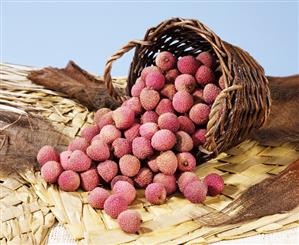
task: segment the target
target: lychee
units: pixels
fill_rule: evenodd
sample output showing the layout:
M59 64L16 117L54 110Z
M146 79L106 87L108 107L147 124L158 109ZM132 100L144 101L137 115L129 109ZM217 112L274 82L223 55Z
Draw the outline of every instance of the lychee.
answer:
M124 106L122 107L120 107L113 111L112 116L113 119L115 123L115 126L119 129L126 129L132 126L134 122L135 118L135 112L128 107Z
M167 71L165 75L166 81L170 83L173 83L178 75L180 74L178 70L176 69L172 69L168 71Z
M168 112L167 113L161 114L158 119L158 125L160 129L167 129L173 132L177 132L175 131L179 130L180 124L177 117L174 113Z
M183 172L178 179L178 185L179 189L183 194L184 188L185 190L186 185L194 181L199 181L199 179L197 175L193 172L186 171L188 172Z
M160 90L162 89L165 83L165 79L164 75L160 72L154 71L156 72L152 72L148 73L148 74L145 81L146 85L147 88L159 91Z
M122 174L129 177L132 177L136 175L140 169L141 164L138 158L135 156L129 154L125 154L127 155L122 156L119 161L119 167Z
M174 175L166 175L162 173L159 173L154 176L153 181L154 183L158 183L162 184L165 188L168 195L173 193L175 192L177 187L176 186L176 179Z
M154 134L151 140L151 144L153 148L159 151L165 151L169 150L174 147L174 146L176 143L176 137L174 133L169 130L165 129L162 129L160 130Z
M80 134L80 136L86 139L86 141L90 143L93 137L99 133L100 132L100 128L96 125L90 125L92 126L88 126L84 128L83 128Z
M168 98L168 99L172 100L174 95L177 91L176 92L175 85L173 84L166 84L162 90L160 92L162 96L163 94L163 96Z
M128 154L132 153L132 146L131 142L127 139L123 138L118 138L114 140L112 144L112 150L114 154L115 157L120 158L126 154Z
M106 200L109 196L110 195L108 191L106 189L99 187L97 187L95 188L89 192L87 200L88 200L88 202L93 208L102 209L104 208L104 204Z
M89 144L85 138L79 137L74 139L69 143L68 148L69 151L80 150L84 152L85 152L87 148L89 145Z
M100 130L101 129L106 125L109 125L114 123L112 116L113 112L111 111L109 112L108 112L102 116L99 120L97 124Z
M152 204L163 204L166 200L166 194L167 196L166 190L163 184L159 183L152 183L147 186L145 190L145 196L146 200Z
M147 88L145 88L141 91L140 96L140 100L141 104L145 110L153 110L158 104L160 100L160 96L158 92L154 90Z
M132 142L132 149L133 155L137 157L138 159L142 160L147 158L151 156L154 152L154 151L151 145L151 140L144 137L136 137Z
M140 78L138 78L133 86L132 85L131 91L131 95L134 97L139 97L141 92L144 87L145 89L145 82Z
M123 106L129 107L129 108L135 112L135 114L140 114L142 111L143 110L139 99L138 97L131 97L131 98L125 101L122 105Z
M163 71L167 71L175 67L177 60L175 56L171 53L167 51L163 51L158 54L155 60L156 65Z
M46 162L51 161L59 161L59 155L52 146L48 145L44 145L39 151L37 155L37 160L41 166L45 164Z
M117 175L118 171L118 167L117 163L111 160L106 160L106 161L99 163L97 167L97 171L100 176L104 181L108 183L109 182Z
M89 157L93 160L98 161L104 161L110 158L110 151L108 145L102 140L93 140L91 144L87 149L86 152Z
M210 173L212 174L208 174L204 179L203 182L207 185L208 189L208 194L211 196L215 196L221 193L223 193L222 192L224 188L224 183L223 178L219 175L215 173Z
M72 170L76 172L81 172L85 171L89 169L91 165L91 159L83 152L79 150L76 150L72 152L68 160L68 163L66 167L66 170Z
M141 221L141 217L139 213L137 211L133 210L127 210L120 213L117 219L117 221L120 227L124 232L133 234L134 233L138 232L139 228L140 230Z
M151 72L161 72L161 71L158 67L154 66L147 66L149 67L145 67L142 71L141 74L141 78L144 82L146 79L147 75Z
M182 73L185 74L195 75L196 72L200 65L200 62L193 57L194 56L189 55L187 56L185 56L179 59L177 63L178 70Z
M199 125L202 125L208 122L209 118L210 108L208 105L201 103L199 103L195 105L190 109L189 116L189 118L195 123Z
M184 131L189 134L193 134L195 131L195 126L191 119L188 118L190 117L184 116L179 116L178 119L180 125L179 130Z
M113 194L119 194L123 196L127 202L128 206L129 205L135 200L136 196L136 190L133 185L126 181L117 181L114 185L112 191Z
M216 97L218 96L221 91L221 89L215 85L213 84L207 84L204 88L203 93L203 97L206 103L211 104L215 101Z
M66 170L68 167L68 161L72 153L72 151L63 151L62 153L61 151L60 158L60 162L63 169Z
M154 111L146 111L141 117L141 123L143 124L148 122L152 122L157 123L158 121L158 119L159 115Z
M187 74L180 74L175 80L175 87L177 91L187 91L188 93L192 93L194 90L196 86L196 82L195 78L191 75Z
M178 169L181 171L193 171L195 169L196 165L196 160L194 156L191 153L187 152L184 152L177 154L178 165Z
M206 141L205 134L206 136L207 130L205 129L198 129L192 136L194 146L204 145Z
M80 173L81 185L82 189L86 191L90 191L97 187L99 185L100 181L99 176L96 169L92 168L94 169L90 169L84 172Z
M172 102L173 106L176 111L180 113L184 113L186 112L192 107L193 103L193 99L192 95L185 91L178 91L174 96Z
M176 142L175 148L177 151L182 152L187 152L192 150L193 148L193 141L190 135L187 133L183 131L178 131L176 134L177 144Z
M80 179L79 174L71 170L66 170L61 173L58 179L58 184L61 190L70 192L75 191L79 188L80 184Z
M184 189L183 192L184 196L190 201L193 203L201 203L205 200L207 192L207 186L202 182L198 180L197 181L193 181L187 184Z
M134 139L140 135L139 133L140 125L141 124L135 123L130 127L130 128L124 131L124 134L125 138L131 142L134 140L132 139Z
M159 170L157 164L156 157L153 158L149 160L148 160L147 164L149 168L150 168L152 172L158 172Z
M225 82L224 75L222 75L219 79L218 83L219 85L219 86L222 90L225 89Z
M158 115L160 115L167 112L174 112L174 107L173 109L172 101L169 99L163 98L165 99L161 99L161 100L157 106L155 110Z
M97 125L98 124L103 115L104 115L111 111L111 109L107 108L101 108L95 112L94 117L94 121Z
M107 144L111 144L116 139L121 137L121 131L118 129L113 125L105 125L101 130L99 136L102 141Z
M128 205L127 202L123 196L119 194L113 194L108 197L104 203L104 210L106 213L107 214L113 218L116 219L120 213L128 209Z
M132 185L134 185L134 183L132 179L126 176L122 175L119 175L115 176L112 180L110 184L112 190L114 185L117 181L126 181Z
M197 81L200 85L205 85L209 83L213 83L215 79L215 77L213 71L208 67L204 65L203 65L199 67L195 75L195 77Z
M216 60L214 56L213 56L208 52L204 51L197 55L196 59L201 62L200 63L208 67L213 70L214 69L216 64Z
M169 150L162 153L158 156L156 161L157 163L158 169L163 173L167 175L172 175L176 172L178 165L178 161L176 155L171 151Z
M44 180L49 183L53 183L57 182L57 180L60 174L62 173L63 169L59 162L55 161L49 161L42 165L41 170L41 174Z
M141 136L145 138L150 140L154 134L158 131L158 126L157 124L152 122L147 122L149 123L145 123L141 125L139 131Z
M137 187L144 188L151 183L152 183L153 178L153 174L152 172L149 168L145 167L144 167L140 169L140 170L134 178L134 181L137 186Z
M192 93L193 99L195 104L199 102L204 102L203 95L203 89L196 89L193 93L193 95Z

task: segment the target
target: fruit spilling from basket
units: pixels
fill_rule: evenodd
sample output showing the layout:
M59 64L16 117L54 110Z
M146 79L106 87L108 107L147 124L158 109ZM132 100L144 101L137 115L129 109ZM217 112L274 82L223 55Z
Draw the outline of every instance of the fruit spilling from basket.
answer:
M156 56L155 65L145 67L131 90L132 97L123 102L121 106L113 111L107 108L101 108L94 115L94 125L82 129L80 138L75 138L69 145L67 150L58 154L52 146L43 146L37 155L37 159L41 166L41 175L47 183L57 183L63 191L75 191L80 187L86 191L90 191L88 201L92 207L102 209L113 218L117 218L120 226L124 231L131 233L138 231L141 220L139 214L127 208L136 198L136 187L145 189L145 199L152 204L161 204L165 202L167 196L179 189L187 199L194 203L200 203L204 201L207 194L214 196L222 192L224 185L223 179L218 175L212 172L201 181L193 171L196 166L196 160L194 156L200 147L204 147L207 124L212 104L225 86L221 72L216 69L217 65L215 57L208 52L201 52L197 57L189 56L183 56L178 60L171 52L163 51ZM111 186L112 194L98 185Z

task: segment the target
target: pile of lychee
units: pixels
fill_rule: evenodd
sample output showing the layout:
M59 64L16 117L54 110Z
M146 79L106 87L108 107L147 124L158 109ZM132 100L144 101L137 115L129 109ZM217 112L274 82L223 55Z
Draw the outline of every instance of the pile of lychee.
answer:
M207 194L214 196L222 192L224 187L223 179L218 175L214 173L208 175L201 181L193 171L197 165L194 155L199 146L205 143L206 126L209 119L211 105L224 87L224 80L216 70L216 58L208 52L202 52L196 57L188 55L177 59L171 52L163 51L156 56L155 65L145 67L131 90L132 97L123 102L121 106L113 111L107 108L101 108L95 113L94 124L83 129L80 136L71 142L66 150L58 154L52 146L45 146L40 149L37 159L41 166L41 175L47 183L57 183L63 191L75 191L80 187L86 191L90 191L88 201L92 207L102 209L113 218L117 218L120 226L125 232L134 233L138 231L141 221L140 215L135 211L127 210L129 205L136 199L136 188L145 189L145 199L152 204L161 204L165 202L167 196L179 189L187 199L194 203L200 203L204 201ZM105 187L111 187L111 194Z

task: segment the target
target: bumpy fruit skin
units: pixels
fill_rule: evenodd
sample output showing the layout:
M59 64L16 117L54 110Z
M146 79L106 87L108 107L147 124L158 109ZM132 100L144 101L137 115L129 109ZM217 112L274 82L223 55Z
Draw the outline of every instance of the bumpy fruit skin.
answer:
M76 151L73 151L68 160L67 168L65 169L70 170L72 170L76 172L81 172L85 171L89 169L91 165L91 159L83 152L79 150L74 150Z
M141 123L143 124L148 122L152 122L157 123L159 115L154 111L146 111L141 117Z
M203 65L199 67L195 75L195 77L197 81L200 85L205 85L209 83L213 83L215 79L215 77L213 71L208 67L204 65Z
M90 191L97 187L99 185L100 181L99 176L96 169L90 169L84 172L80 173L81 185L82 189L86 191Z
M138 97L131 97L131 98L123 102L122 106L124 106L128 107L136 113L134 114L139 114L143 111L142 108L140 101Z
M211 104L215 101L216 97L218 96L221 91L221 89L215 85L213 84L208 84L204 87L203 94L203 99L204 99L206 103Z
M193 93L193 95L192 93L193 99L195 104L199 102L201 103L204 102L203 95L203 89L196 89Z
M51 161L59 161L59 156L58 154L53 147L49 145L44 145L39 151L37 155L37 161L39 162L40 166L44 165L46 162Z
M157 158L157 165L159 170L163 173L167 175L172 175L176 172L178 165L177 157L176 156L173 152L169 150L160 154Z
M160 130L154 134L151 140L151 144L153 148L159 151L165 151L169 150L174 147L174 146L176 143L176 137L174 133L169 130L165 129L162 129Z
M104 211L110 216L115 219L117 218L120 213L128 209L128 205L127 202L123 196L119 194L114 194L110 196L109 196L104 203Z
M191 153L187 152L184 152L177 154L178 164L178 169L181 171L193 171L195 169L196 165L196 160L194 156Z
M220 88L223 90L224 88L225 90L225 84L224 75L222 75L219 79L218 83Z
M127 155L122 156L119 161L119 167L122 174L129 177L132 177L136 175L140 169L141 164L138 158L135 156L129 154L125 154Z
M162 173L159 173L155 175L153 181L154 183L158 183L162 184L165 188L167 193L167 195L169 195L175 192L177 187L176 186L176 180L175 176L171 175L166 175Z
M156 172L155 173L159 171L157 164L156 157L155 157L151 159L147 162L148 167L150 168L152 172Z
M102 116L99 120L97 124L100 130L101 129L106 125L109 125L114 123L112 116L113 112L111 111L107 113Z
M170 112L168 112L160 115L158 119L158 125L160 129L167 129L173 132L175 132L179 130L180 125L179 121L177 117L174 113Z
M110 158L110 151L108 145L102 140L93 140L91 144L87 149L86 152L89 157L93 160L98 161L104 161Z
M95 112L94 117L94 121L97 125L98 124L103 115L108 114L106 113L111 112L111 109L107 108L101 108Z
M119 194L123 196L127 202L128 206L129 205L135 200L136 196L136 190L133 185L126 181L117 181L114 185L112 191L113 194Z
M132 126L134 122L135 118L135 112L128 107L124 106L122 107L120 107L113 111L112 116L113 119L115 123L115 126L119 129L126 129Z
M133 210L126 210L119 214L117 221L120 227L124 232L133 234L134 233L138 232L139 228L140 230L141 221L141 217L139 213L137 211Z
M122 175L119 175L115 176L112 180L110 184L112 190L113 188L115 183L119 181L126 181L132 185L134 185L134 183L132 179L126 176Z
M187 152L192 150L193 148L193 141L190 135L187 133L183 131L178 131L176 134L177 144L176 142L175 149L179 152Z
M154 66L147 66L149 67L145 67L142 71L141 74L141 78L144 82L146 79L147 75L151 72L161 72L161 71L158 67Z
M197 175L193 172L190 172L186 171L188 172L183 172L178 179L178 184L179 190L183 193L184 190L187 185L188 184L194 181L199 181L199 179Z
M139 97L141 92L144 87L145 89L145 82L140 78L138 78L133 86L132 85L131 91L131 95L134 97Z
M99 133L100 129L97 125L93 125L83 128L80 134L80 136L86 139L86 141L90 143L93 137Z
M136 137L132 142L132 149L133 155L137 157L138 159L142 160L147 158L153 155L154 151L151 145L151 140L143 137Z
M193 203L201 203L205 200L207 192L207 186L202 182L198 180L199 181L194 181L187 184L184 189L183 193L186 198Z
M171 100L173 99L173 97L177 91L174 84L165 84L164 88L162 89L160 93L161 93L162 96L166 97Z
M41 174L44 180L49 183L56 183L60 174L62 173L63 169L60 164L59 162L53 161L49 161L42 165L41 170Z
M206 141L205 134L206 136L207 130L205 129L200 129L196 131L192 136L193 141L194 145L195 146L204 145Z
M164 75L160 72L156 72L158 71L154 72L150 72L147 76L145 81L146 85L147 88L156 90L158 91L162 89L165 83L165 79Z
M167 196L166 190L163 184L159 183L152 183L147 186L145 190L145 196L146 200L152 204L163 204L166 200L166 194Z
M74 139L69 143L68 148L69 151L80 150L84 152L85 152L87 148L89 145L89 144L86 140L85 138L79 137Z
M216 59L208 52L204 51L205 52L201 52L196 58L201 63L206 66L213 70L215 67L216 63Z
M179 116L178 119L180 125L179 130L182 131L183 131L189 134L193 134L195 131L195 126L191 119L189 117L185 116Z
M100 187L96 187L96 188L89 192L88 197L88 202L93 208L102 209L104 208L104 203L109 196L110 195L108 191L105 189Z
M99 136L101 140L107 144L111 144L114 140L121 137L121 131L118 129L113 125L105 125L101 130Z
M79 188L80 184L80 179L79 174L71 170L66 170L61 173L58 179L58 184L61 190L69 192L75 191Z
M158 115L160 115L164 113L170 112L174 112L174 107L173 109L172 101L169 99L164 98L164 99L161 100L157 106L155 110Z
M224 188L224 183L223 178L219 175L215 173L210 173L212 174L208 174L204 179L203 182L207 185L208 189L208 194L211 196L215 196L221 193L223 193L222 192Z
M108 183L117 175L118 171L118 167L117 163L111 160L106 160L106 161L99 163L97 167L97 171L100 176L104 181Z
M172 69L168 71L167 71L165 75L166 81L172 83L175 81L176 77L180 74L178 70L176 69Z
M152 172L149 168L145 167L144 167L140 169L140 170L134 178L134 181L137 187L142 188L144 188L151 183L153 179L153 174Z
M147 122L149 123L142 124L140 127L139 132L140 130L140 135L145 138L150 140L154 134L158 131L158 126L157 124L152 122Z
M177 60L175 56L171 53L167 51L163 51L158 54L155 60L156 65L163 71L167 71L174 68L176 64Z
M68 160L70 157L72 153L72 151L63 151L62 153L61 151L60 158L60 162L63 169L66 170L68 167Z
M189 117L194 123L198 125L202 125L208 122L209 118L210 109L207 105L202 103L198 103L191 108L189 113Z
M126 139L127 139L131 142L137 137L141 134L139 134L140 124L136 123L134 123L130 128L124 131L124 135Z
M127 139L123 138L118 138L114 140L112 144L113 153L115 157L120 158L125 155L128 154L132 153L132 146L131 142Z
M200 62L197 60L192 56L185 56L178 60L177 65L178 69L181 73L186 74L195 75L196 72L200 65Z
M177 91L187 91L188 93L192 93L194 90L196 86L196 82L195 78L191 75L187 74L180 74L175 80L175 87Z
M152 89L146 88L145 88L141 91L140 96L140 101L143 108L148 111L151 110L155 109L155 108L158 104L160 100L160 96L158 92Z
M174 95L172 103L175 110L176 111L180 113L184 113L186 112L192 107L193 103L193 99L192 95L185 91L179 91Z

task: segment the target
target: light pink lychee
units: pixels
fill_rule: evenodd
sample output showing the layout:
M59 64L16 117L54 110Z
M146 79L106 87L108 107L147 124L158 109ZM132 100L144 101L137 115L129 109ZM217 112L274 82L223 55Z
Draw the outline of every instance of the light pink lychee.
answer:
M191 75L187 74L180 74L175 80L175 87L177 91L187 91L188 93L192 93L194 90L196 86L196 82L195 78Z
M180 113L184 113L186 112L192 107L193 103L193 99L192 95L185 91L178 91L174 96L172 102L173 106L176 111Z
M69 151L80 150L84 152L85 152L87 148L89 145L89 144L85 138L79 137L74 139L69 143L68 148Z
M215 79L215 77L213 71L208 67L204 65L203 65L199 67L195 75L195 77L197 81L200 85L205 85L209 83L213 83Z
M80 136L86 139L86 141L90 143L93 137L99 133L100 132L100 128L96 125L90 125L92 126L88 126L84 128L83 128L80 134Z
M208 189L208 194L211 196L215 196L221 193L223 193L222 192L224 188L224 183L223 178L219 175L215 173L210 173L212 174L208 174L204 179L203 182L207 185Z
M145 159L153 155L154 151L151 145L151 140L144 137L136 137L132 142L132 151L134 156L141 160Z
M175 85L173 84L165 84L164 88L160 91L161 95L168 98L168 99L172 100L173 98L173 97L177 91L175 88Z
M135 118L135 112L128 107L124 106L122 107L120 107L113 111L112 116L113 119L115 123L115 126L119 129L125 129L129 128L133 125Z
M178 185L179 189L183 194L184 188L185 190L186 185L194 181L199 181L199 179L197 175L193 172L186 171L188 172L183 172L178 179Z
M102 209L104 208L104 203L109 196L110 195L108 191L105 189L100 187L96 187L96 188L90 191L88 195L88 202L93 208Z
M209 118L210 108L208 105L201 103L199 103L195 105L190 109L189 116L189 118L195 123L199 125L202 125L208 122Z
M160 72L154 71L156 72L152 72L148 73L148 74L145 81L146 85L147 88L159 91L160 90L162 89L165 83L165 79L164 75Z
M114 185L112 191L113 194L119 194L123 196L127 202L128 206L129 205L135 200L136 196L136 190L133 185L126 181L117 181Z
M58 162L59 160L59 154L55 151L54 147L53 147L49 145L44 145L39 151L37 155L37 160L41 166L45 164L46 162L50 161L54 161Z
M167 71L175 67L177 60L175 56L171 53L167 51L163 51L158 54L155 60L156 65L163 71Z
M166 200L166 194L167 196L166 190L163 184L159 183L152 183L147 186L145 190L145 196L146 200L152 204L163 204Z
M111 144L114 140L121 137L121 131L118 129L113 125L105 125L101 130L99 135L100 135L99 137L103 142L107 144Z
M195 169L196 165L196 160L195 158L191 153L187 152L177 153L178 167L178 169L181 171L193 171Z
M61 151L60 158L60 162L63 169L66 170L68 167L68 161L72 153L72 151L63 151L62 153Z
M152 183L153 178L153 174L151 170L149 168L145 167L142 167L134 178L134 181L137 187L142 188L144 188L151 183Z
M160 115L167 112L174 112L174 107L173 109L172 101L169 99L163 98L165 99L161 99L161 100L157 106L155 110L158 115Z
M147 66L149 67L145 67L142 71L141 74L141 78L144 82L146 79L147 75L151 72L161 72L161 71L158 67L154 66Z
M206 141L205 134L206 136L207 130L205 129L200 129L196 131L192 136L193 141L194 145L195 146L204 145Z
M119 163L120 172L124 175L129 177L133 177L134 176L139 172L141 164L138 158L135 156L128 154L126 154L120 158Z
M79 174L71 170L66 170L61 173L58 179L58 184L61 190L69 192L75 191L79 188L80 184L80 179Z
M180 125L177 116L173 113L169 112L167 113L161 114L158 119L158 125L160 129L167 129L173 132L177 132L175 131L179 130Z
M165 129L162 129L160 130L154 134L151 140L151 144L153 148L159 151L165 151L169 150L174 147L174 146L176 143L176 137L174 133L169 130Z
M108 183L117 175L118 171L118 164L115 162L111 160L106 160L106 161L99 163L97 167L97 171L100 176L104 181Z
M81 173L80 174L80 180L82 189L86 191L90 191L97 187L99 185L100 181L99 176L96 169L94 168L93 168Z
M178 119L180 125L179 130L184 131L189 134L193 134L195 131L195 126L191 119L188 118L190 117L184 116L179 116Z
M132 185L134 185L134 183L132 179L126 176L122 175L118 175L116 176L112 179L110 185L112 190L114 185L114 184L119 181L126 181Z
M132 146L131 142L127 139L123 138L118 138L114 140L112 144L112 150L115 157L120 158L126 154L128 154L132 153Z
M107 108L101 108L95 112L94 117L94 121L97 125L98 124L103 115L104 115L111 111L111 109Z
M143 124L148 122L152 122L157 123L159 115L154 111L146 111L141 117L141 123Z
M141 136L147 139L151 140L152 136L158 131L158 126L157 124L152 122L147 122L149 123L145 123L141 125L139 131Z
M139 114L143 111L140 101L138 97L133 97L129 99L124 102L122 106L124 106L128 107L136 113L134 114Z
M49 183L53 183L57 182L59 175L62 173L63 169L59 162L55 161L49 161L42 165L41 170L41 174L44 180Z
M139 97L141 92L144 87L145 89L145 82L140 78L138 78L133 86L132 85L131 91L131 95L135 97Z
M190 135L187 133L183 131L178 131L177 133L176 131L176 136L177 142L175 146L175 149L179 152L187 152L192 150L193 148L193 141Z
M203 98L206 103L211 104L215 101L216 97L218 96L221 91L221 89L217 86L213 84L208 84L204 87L203 94Z
M140 230L141 221L141 217L139 213L137 211L133 210L127 210L120 213L117 219L117 221L120 227L124 232L132 234L138 232L139 228Z
M93 160L98 161L104 161L110 158L110 151L108 145L102 140L93 140L91 144L87 149L86 152L89 157Z
M104 203L104 210L106 213L107 214L113 218L116 219L120 213L128 209L128 205L127 202L123 196L119 194L113 194L108 197Z
M162 184L165 188L168 195L173 193L175 192L177 187L176 186L176 179L174 175L166 175L162 173L159 173L155 175L153 181L154 183L158 183Z
M216 60L214 56L213 56L208 52L204 51L204 52L199 53L197 57L195 58L201 63L206 66L213 70L214 69L216 64Z
M178 161L176 156L172 151L168 150L168 151L162 153L158 156L156 161L157 163L158 169L163 173L167 175L172 175L176 172L178 165Z
M134 139L140 135L139 133L140 125L141 124L135 123L130 127L130 128L124 131L124 135L126 139L128 139L131 143L133 140Z
M72 170L76 172L83 172L89 169L91 165L91 159L83 152L79 150L76 150L72 152L68 160L68 163L66 167L67 170Z
M189 55L188 56L184 56L179 59L177 63L178 70L182 73L185 74L195 75L195 74L197 70L200 65L200 62L193 57L194 56Z
M142 107L146 110L151 110L155 109L155 108L158 104L160 100L160 96L158 92L152 89L146 88L145 88L141 91L140 96L140 100Z
M109 112L108 112L102 116L99 120L97 124L99 128L100 129L101 129L106 125L113 124L114 122L112 116L113 112L111 111Z
M201 203L205 200L207 192L207 186L203 182L198 180L199 181L194 181L187 184L184 189L183 192L184 196L190 201L193 203Z

